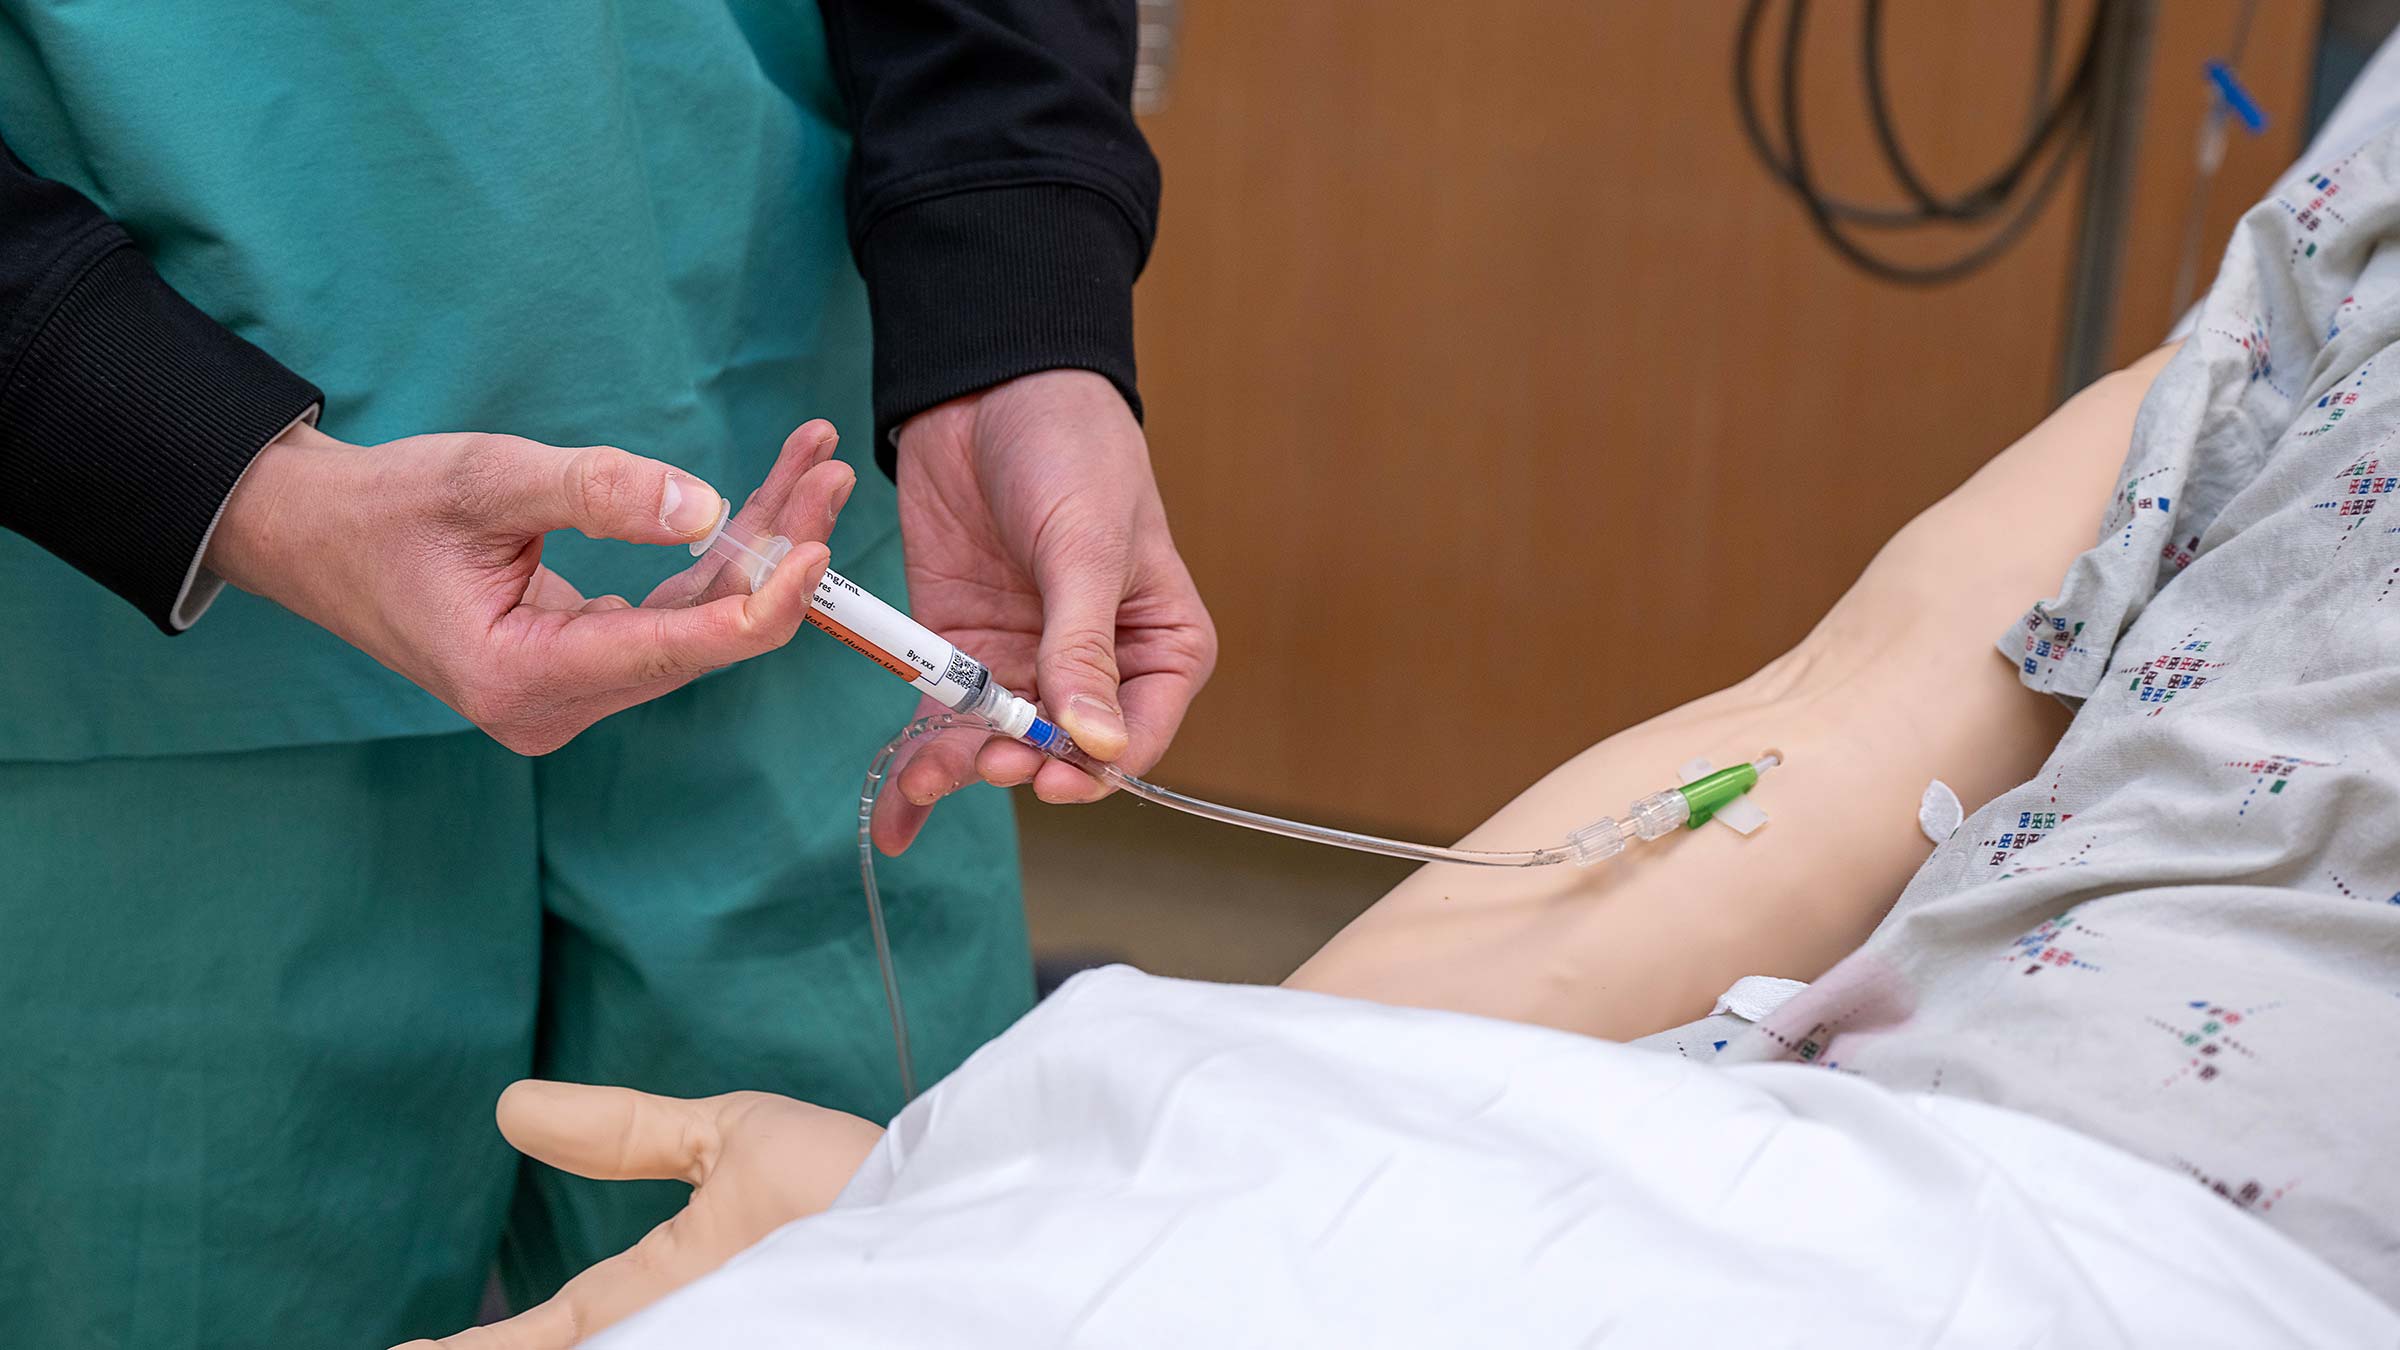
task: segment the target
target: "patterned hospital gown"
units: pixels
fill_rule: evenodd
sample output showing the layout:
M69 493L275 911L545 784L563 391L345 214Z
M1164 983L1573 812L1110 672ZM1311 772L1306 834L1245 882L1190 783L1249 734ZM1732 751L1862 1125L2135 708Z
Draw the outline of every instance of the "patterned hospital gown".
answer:
M2078 715L2038 776L1978 811L1931 857L1871 939L1824 978L1723 1048L1722 1061L1797 1059L1908 1091L1961 1094L2052 1119L2184 1173L2302 1243L2391 1304L2400 1298L2400 741L2400 243L2400 131L2383 131L2351 154L2302 167L2245 217L2191 336L2149 392L2099 541L2001 642L2026 684L2075 703Z

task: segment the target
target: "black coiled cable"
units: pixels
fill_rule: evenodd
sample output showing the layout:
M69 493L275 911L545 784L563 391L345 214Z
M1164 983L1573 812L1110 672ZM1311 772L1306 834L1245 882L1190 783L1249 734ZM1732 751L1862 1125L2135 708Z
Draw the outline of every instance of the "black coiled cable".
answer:
M1882 0L1861 0L1860 74L1878 152L1908 202L1890 207L1843 200L1823 190L1812 174L1802 129L1800 79L1809 0L1784 0L1786 9L1773 104L1780 118L1780 137L1771 137L1760 107L1756 80L1757 52L1774 0L1747 0L1737 35L1734 68L1736 102L1745 135L1762 165L1801 202L1815 230L1844 260L1878 278L1903 284L1934 285L1966 277L2018 241L2052 197L2088 128L2097 68L2101 14L2109 0L2096 0L2082 49L2064 86L2051 93L2050 56L2058 26L2058 0L2041 0L2035 88L2026 136L1998 170L1963 192L1946 196L1933 190L1903 149L1884 85ZM1989 235L1956 256L1936 263L1903 262L1881 255L1852 235L1852 230L1901 231L1922 228L1975 228L1999 222Z

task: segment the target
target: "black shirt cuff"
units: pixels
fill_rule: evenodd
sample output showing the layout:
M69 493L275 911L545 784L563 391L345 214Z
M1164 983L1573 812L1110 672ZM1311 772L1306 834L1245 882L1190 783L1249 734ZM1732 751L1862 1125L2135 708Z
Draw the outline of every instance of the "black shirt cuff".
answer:
M11 467L3 522L136 606L166 633L179 631L176 611L224 503L258 451L322 400L316 388L182 299L119 232L120 244L99 254L50 311L0 388L0 455Z
M882 213L856 249L868 290L874 330L876 453L887 474L895 470L897 428L910 417L938 404L1023 375L1059 368L1089 369L1111 380L1139 418L1133 343L1132 287L1144 260L1144 237L1109 195L1065 182L961 190L908 203Z

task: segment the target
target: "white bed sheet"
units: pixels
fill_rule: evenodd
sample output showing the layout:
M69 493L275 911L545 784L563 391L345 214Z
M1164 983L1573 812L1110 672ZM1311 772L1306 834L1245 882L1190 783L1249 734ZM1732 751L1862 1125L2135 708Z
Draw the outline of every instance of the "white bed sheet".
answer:
M606 1350L771 1346L1377 1346L2400 1346L2400 1318L2289 1241L2180 1176L2030 1117L1961 1100L1898 1095L1837 1072L1778 1064L1724 1068L1523 1025L1269 989L1163 980L1119 968L1081 976L906 1111L832 1211L784 1227L721 1270L599 1338Z

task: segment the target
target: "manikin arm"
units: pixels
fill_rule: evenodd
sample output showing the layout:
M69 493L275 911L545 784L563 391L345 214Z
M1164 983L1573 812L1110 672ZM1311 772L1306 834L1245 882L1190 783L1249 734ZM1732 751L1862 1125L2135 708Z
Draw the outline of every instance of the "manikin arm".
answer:
M2051 594L2071 559L2091 545L2144 393L2171 351L2163 349L2086 390L1891 539L1850 591L1798 647L1749 679L1609 738L1553 771L1468 837L1467 845L1500 848L1553 839L1671 781L1676 766L1697 755L1726 766L1777 748L1786 760L1753 793L1773 819L1753 837L1713 828L1678 835L1590 870L1560 867L1524 871L1429 865L1402 883L1290 977L1291 986L1381 1001L1466 1011L1626 1040L1706 1014L1716 995L1744 974L1813 979L1865 938L1930 850L1915 813L1927 781L1942 777L1972 809L2032 775L2064 729L2066 712L2052 700L2023 688L1992 642L2033 600Z

